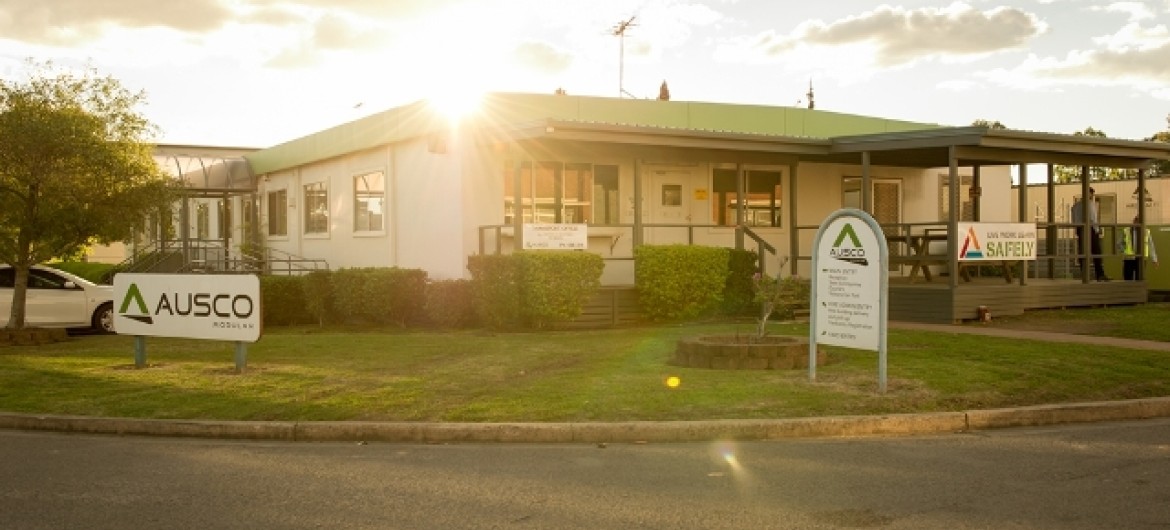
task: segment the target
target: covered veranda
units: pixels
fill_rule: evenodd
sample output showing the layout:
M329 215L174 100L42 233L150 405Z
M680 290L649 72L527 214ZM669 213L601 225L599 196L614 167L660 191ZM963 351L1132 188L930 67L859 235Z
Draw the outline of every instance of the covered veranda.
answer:
M948 208L948 217L909 223L884 221L876 214L891 247L890 318L894 320L947 323L976 318L981 307L996 315L1010 315L1037 308L1143 303L1148 298L1145 281L1096 283L1077 263L1091 256L1087 241L1082 249L1071 245L1077 225L1057 221L1052 179L1054 165L1077 167L1085 177L1093 166L1134 170L1141 190L1152 161L1170 159L1170 144L972 127L949 127L826 138L811 138L552 120L541 120L503 131L495 138L516 153L534 159L562 157L572 152L608 152L634 162L631 224L589 224L590 250L601 253L609 264L632 260L632 247L650 242L646 236L666 229L679 231L690 244L718 244L754 250L773 267L788 255L783 274L808 277L811 273L811 250L818 225L807 220L824 218L831 210L800 212L803 200L824 190L799 188L801 170L830 166L848 167L847 172L860 171L860 208L873 214L872 172L880 167L946 171L950 204L960 204L960 167L969 177L973 207L969 218L962 220L959 208ZM755 163L784 167L790 174L784 213L786 240L768 242L744 223L746 211L737 210L738 228L724 232L721 226L690 223L659 225L647 219L642 195L647 179L644 169L646 160L670 160L696 164L713 163L733 165L741 175ZM957 259L959 221L1036 223L1039 249L1037 260L974 267ZM1036 221L1022 205L1008 218L980 219L981 174L985 168L1013 166L1022 179L1031 171L1044 171L1048 183L1047 218ZM479 253L496 253L522 247L520 218L515 216L510 224L479 226ZM699 237L700 232L724 234L719 241ZM736 196L740 206L746 190L740 188ZM595 250L593 237L605 236ZM1087 195L1088 178L1080 179Z
M948 208L949 217L933 223L882 223L891 250L891 269L909 268L910 275L890 275L889 317L894 320L946 323L981 317L982 313L1011 316L1029 309L1139 303L1146 302L1149 293L1144 281L1095 282L1088 267L1079 266L1084 260L1116 256L1110 247L1097 256L1091 253L1088 237L1077 247L1076 230L1090 230L1087 216L1081 225L1057 221L1054 186L1054 165L1080 168L1081 197L1088 197L1090 167L1134 170L1139 193L1144 193L1147 171L1153 161L1170 159L1170 144L969 127L835 138L828 156L802 156L802 161L861 163L861 208L872 213L874 204L869 183L873 166L948 168L949 205L960 204L960 167L971 167L970 199L974 202L969 219L961 219L960 208ZM1019 180L1026 181L1029 169L1043 168L1047 184L1047 218L1038 221L1028 215L1025 186L1019 186L1019 206L1012 219L988 220L1002 222L1036 223L1038 260L972 264L958 260L959 221L980 222L980 169L992 166L1015 166ZM800 226L792 233L793 275L812 259L800 249L809 249L818 226ZM1138 227L1145 227L1145 197L1138 196ZM1103 226L1107 229L1134 226L1127 223Z

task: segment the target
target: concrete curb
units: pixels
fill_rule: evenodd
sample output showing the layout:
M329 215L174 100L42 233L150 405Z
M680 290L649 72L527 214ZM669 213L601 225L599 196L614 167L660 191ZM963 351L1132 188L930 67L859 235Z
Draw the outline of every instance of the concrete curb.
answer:
M977 410L967 412L968 429L973 430L1105 421L1131 420L1170 417L1170 398L1163 397L1109 402L1096 402L1056 405L1046 405L1006 409Z
M0 413L0 429L51 431L73 433L312 442L362 441L430 443L654 443L735 440L742 441L817 438L931 435L1003 428L1170 417L1170 397L1106 402L1096 402L954 412L761 420L659 421L600 423L426 423L404 422L283 422L164 420Z

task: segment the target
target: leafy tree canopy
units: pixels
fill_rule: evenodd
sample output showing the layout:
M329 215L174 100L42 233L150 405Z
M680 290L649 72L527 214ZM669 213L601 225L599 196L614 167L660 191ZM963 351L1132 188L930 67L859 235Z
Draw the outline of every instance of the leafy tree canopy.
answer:
M1136 171L1118 168L1096 167L1088 167L1089 181L1096 181L1123 180L1129 178L1136 178ZM1083 170L1078 166L1068 166L1056 165L1053 170L1056 182L1065 183L1080 182ZM1101 138L1108 138L1106 133L1090 126L1084 130L1073 133L1074 136L1079 136Z
M1008 127L1002 123L998 121L993 121L982 119L975 119L972 124L973 126L984 127L991 129L1008 129Z
M171 203L175 182L155 163L149 139L157 128L134 109L144 101L144 93L129 93L115 78L99 76L92 67L77 71L58 70L50 63L28 62L30 76L22 81L0 79L0 262L14 266L18 280L9 327L23 327L24 295L23 283L30 266L57 257L76 255L88 245L128 240L145 218Z
M1170 115L1167 115L1166 119L1167 123L1167 129L1164 131L1158 132L1150 137L1145 139L1146 141L1170 143ZM1154 163L1152 168L1154 175L1170 175L1170 161L1159 161Z

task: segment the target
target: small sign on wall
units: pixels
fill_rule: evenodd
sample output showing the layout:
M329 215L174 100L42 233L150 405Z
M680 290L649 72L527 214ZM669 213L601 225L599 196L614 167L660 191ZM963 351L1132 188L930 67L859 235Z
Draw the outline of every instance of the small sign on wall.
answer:
M1037 260L1037 231L1035 223L983 223L961 222L957 224L959 248L957 257L958 261Z
M708 189L695 189L693 193L694 200L708 200Z
M586 224L561 224L539 223L524 223L523 228L523 248L527 250L587 250L588 227Z

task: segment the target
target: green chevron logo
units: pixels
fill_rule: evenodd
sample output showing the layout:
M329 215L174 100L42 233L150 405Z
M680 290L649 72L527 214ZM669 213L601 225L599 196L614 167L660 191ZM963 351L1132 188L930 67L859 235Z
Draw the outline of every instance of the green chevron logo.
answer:
M836 238L829 253L831 257L844 261L864 266L868 266L868 260L866 256L866 252L861 243L851 223L846 223ZM844 245L846 239L848 239L848 245Z
M147 306L139 288L136 283L131 283L120 305L119 314L127 318L147 324L153 324L153 319L149 314ZM132 301L135 303L138 310L138 314L126 314Z

